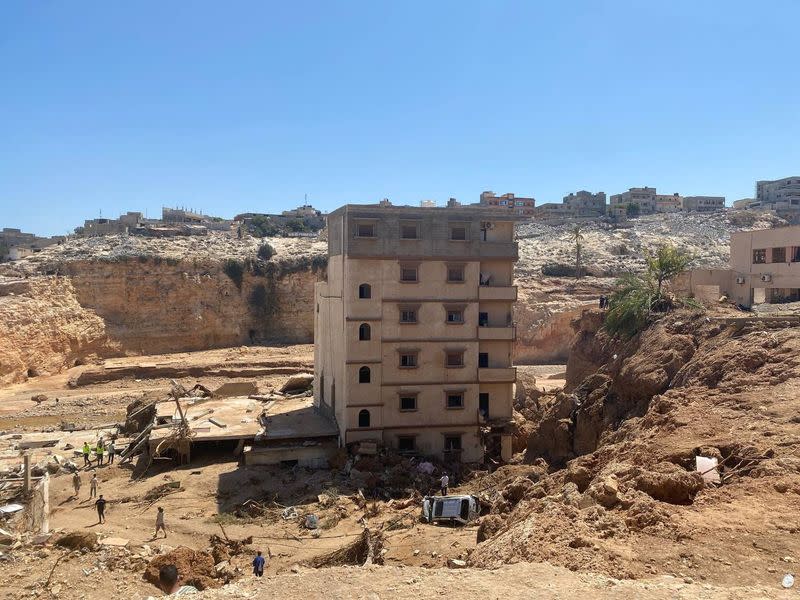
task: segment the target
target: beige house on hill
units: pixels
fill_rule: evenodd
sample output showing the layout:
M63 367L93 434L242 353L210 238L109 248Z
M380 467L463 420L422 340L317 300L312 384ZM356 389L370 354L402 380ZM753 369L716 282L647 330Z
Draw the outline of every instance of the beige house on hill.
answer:
M699 295L703 294L704 288L714 288L714 294L725 294L732 302L748 307L761 302L774 303L800 300L800 226L789 226L772 229L740 231L731 235L730 269L695 269L690 274L690 289Z
M335 417L343 444L372 439L400 451L439 456L456 461L477 462L486 455L507 461L511 456L512 402L516 371L512 365L512 346L515 333L511 311L518 292L513 283L513 267L519 253L514 238L515 215L478 207L396 207L384 202L380 205L346 205L328 215L329 264L327 281L317 283L315 314L315 403L322 412Z

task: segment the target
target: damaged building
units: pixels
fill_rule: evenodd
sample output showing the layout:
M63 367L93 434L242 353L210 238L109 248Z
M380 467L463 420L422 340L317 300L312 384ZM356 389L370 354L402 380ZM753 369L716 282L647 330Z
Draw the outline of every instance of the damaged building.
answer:
M511 457L512 402L516 371L512 365L512 348L515 332L511 310L518 294L512 277L519 250L514 239L515 214L477 207L396 207L385 201L379 205L347 205L328 215L329 248L328 279L317 284L315 314L315 404L322 412L335 417L343 444L373 440L402 452L434 455L456 462L478 462L485 457L507 460Z

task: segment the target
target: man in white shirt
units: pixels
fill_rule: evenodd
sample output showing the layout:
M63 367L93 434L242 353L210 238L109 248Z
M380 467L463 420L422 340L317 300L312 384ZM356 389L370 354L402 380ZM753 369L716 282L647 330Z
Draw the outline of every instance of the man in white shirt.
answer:
M449 478L446 472L444 472L441 478L441 490L442 496L446 496L448 492L449 480Z

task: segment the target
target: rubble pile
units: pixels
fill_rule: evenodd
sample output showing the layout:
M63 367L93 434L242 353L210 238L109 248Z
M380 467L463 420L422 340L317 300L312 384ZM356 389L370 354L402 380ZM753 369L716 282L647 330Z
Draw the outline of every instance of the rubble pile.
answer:
M519 560L547 561L572 569L600 571L616 577L640 577L657 572L691 568L715 579L724 576L718 563L706 564L698 557L725 555L730 566L763 559L763 549L736 541L784 527L789 537L778 537L776 556L784 556L783 544L796 547L797 525L783 525L780 520L800 509L800 459L795 452L800 435L800 387L800 326L757 324L739 327L700 313L680 311L666 317L626 343L602 338L592 314L581 320L593 335L576 334L573 350L582 359L581 368L568 369L568 391L539 396L526 455L529 465L511 465L475 482L489 511L480 521L477 548L468 558L472 566L495 567ZM715 477L706 479L697 467L700 457L715 464ZM727 537L719 536L720 509L726 514ZM753 503L771 507L768 512L752 511ZM757 574L738 573L736 577L758 581Z
M709 267L722 267L728 262L730 233L743 229L763 229L785 224L783 220L771 214L721 212L717 213L684 213L649 215L633 219L622 227L602 220L579 225L582 235L582 259L589 275L600 277L612 277L627 271L643 270L645 252L665 243L671 243L695 256L697 264ZM552 225L530 222L518 225L517 232L520 248L520 259L516 267L521 275L541 275L544 265L562 265L574 267L575 259L574 224Z

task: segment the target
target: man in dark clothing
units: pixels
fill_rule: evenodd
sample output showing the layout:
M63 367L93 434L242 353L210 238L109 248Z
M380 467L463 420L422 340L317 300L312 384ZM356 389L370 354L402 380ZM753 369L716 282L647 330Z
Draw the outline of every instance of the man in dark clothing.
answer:
M263 575L265 563L265 559L262 555L262 551L258 551L256 556L253 561L253 572L256 577L262 577Z
M95 503L99 519L98 523L105 523L104 510L105 512L106 501L101 494L98 499Z

